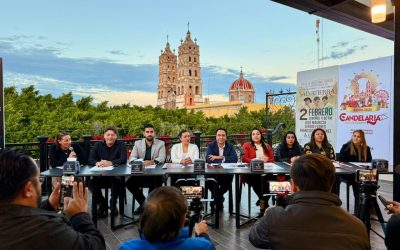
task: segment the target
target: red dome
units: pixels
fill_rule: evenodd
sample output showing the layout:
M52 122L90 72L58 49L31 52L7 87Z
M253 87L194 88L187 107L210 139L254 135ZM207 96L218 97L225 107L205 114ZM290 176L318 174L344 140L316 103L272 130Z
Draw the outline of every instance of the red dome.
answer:
M243 75L242 71L241 70L240 77L240 78L236 80L232 83L230 88L229 91L246 90L250 90L254 91L254 88L251 82L244 78Z

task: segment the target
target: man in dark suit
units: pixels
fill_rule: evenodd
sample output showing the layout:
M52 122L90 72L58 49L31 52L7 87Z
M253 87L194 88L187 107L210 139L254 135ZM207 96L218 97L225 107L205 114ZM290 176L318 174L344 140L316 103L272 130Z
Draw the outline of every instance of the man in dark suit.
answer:
M216 129L216 140L212 142L208 145L206 156L207 163L237 163L238 160L236 152L232 144L227 142L227 130L223 128ZM233 175L208 175L207 178L212 178L216 180L218 184L218 190L215 196L216 202L212 203L210 208L214 209L214 205L216 204L216 208L218 211L223 210L223 196L229 189L231 185L233 179ZM210 179L207 183L207 188L214 189L214 183Z

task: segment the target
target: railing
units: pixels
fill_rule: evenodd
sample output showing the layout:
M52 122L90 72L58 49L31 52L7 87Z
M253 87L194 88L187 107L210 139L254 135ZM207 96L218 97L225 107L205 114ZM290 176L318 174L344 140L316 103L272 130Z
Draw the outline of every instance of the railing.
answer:
M7 149L13 147L23 149L31 152L32 156L37 159L39 159L40 167L40 172L45 171L49 168L48 153L48 148L56 142L47 142L48 138L44 136L37 136L39 142L19 143L12 143L6 144ZM207 149L207 145L215 139L215 135L209 135L201 136L201 132L197 131L193 132L192 143L195 143L199 149L201 158L204 158ZM89 157L90 150L98 140L91 140L92 136L90 135L83 135L81 141L76 141L73 143L79 143L82 148L84 153ZM264 134L268 143L272 146L273 138L274 136L278 136L280 132L285 127L283 123L279 123L275 129L267 129ZM250 137L249 134L232 134L228 136L228 141L234 145L241 144L248 141ZM165 142L167 155L168 155L173 144L179 143L179 137L169 137L167 138L157 138ZM132 139L119 139L125 143L127 150L127 154L132 149L135 141L143 139L141 138L134 138Z

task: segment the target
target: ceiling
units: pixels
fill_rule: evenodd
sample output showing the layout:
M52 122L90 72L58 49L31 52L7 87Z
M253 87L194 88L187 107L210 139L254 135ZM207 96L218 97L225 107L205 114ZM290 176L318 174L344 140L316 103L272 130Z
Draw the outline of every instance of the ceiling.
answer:
M382 37L392 40L394 40L394 10L389 0L387 0L387 17L385 22L375 24L371 22L370 9L370 0L272 0L272 1L318 16L370 33Z

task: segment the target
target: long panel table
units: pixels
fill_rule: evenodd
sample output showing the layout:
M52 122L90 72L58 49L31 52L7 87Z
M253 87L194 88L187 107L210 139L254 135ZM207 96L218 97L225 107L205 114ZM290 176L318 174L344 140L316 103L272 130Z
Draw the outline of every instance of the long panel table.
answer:
M150 168L145 168L144 173L131 173L131 169L129 165L120 165L111 170L103 171L93 171L90 169L94 166L82 166L79 173L74 176L88 177L101 176L125 177L128 176L162 176L166 174L169 175L205 175L205 179L209 175L235 175L235 209L236 227L240 229L240 216L241 218L240 210L241 196L239 192L240 184L240 175L259 175L284 174L289 174L291 165L283 162L276 162L274 163L265 163L263 171L251 171L247 164L237 163L230 163L214 165L210 164L203 172L195 172L193 165L183 166L185 165L167 163L163 164L159 164ZM62 176L63 173L62 169L54 168L41 173L42 176L51 177L57 177ZM358 167L350 166L345 167L336 167L336 174L353 174ZM97 201L92 198L92 213L93 221L97 224ZM111 226L112 230L116 229L124 225L115 226L114 221L114 212L112 208L111 213ZM219 225L219 215L217 209L215 209L215 225L217 229ZM120 211L123 211L123 203L120 202Z

